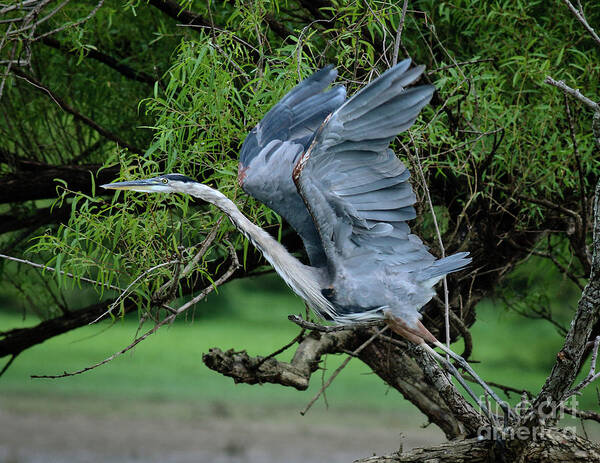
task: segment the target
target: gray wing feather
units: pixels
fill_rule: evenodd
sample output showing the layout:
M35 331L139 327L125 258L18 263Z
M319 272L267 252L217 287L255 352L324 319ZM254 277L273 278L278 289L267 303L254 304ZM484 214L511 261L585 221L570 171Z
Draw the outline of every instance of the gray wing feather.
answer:
M407 89L403 87L413 82L424 72L422 65L409 70L410 60L405 60L385 73L354 96L333 113L317 135L311 149L302 156L294 170L294 181L316 224L332 274L348 273L352 267L366 273L382 265L404 272L413 272L423 279L432 279L467 265L466 252L437 261L417 236L410 234L410 229L406 222L416 217L414 208L415 196L408 181L410 172L388 147L393 137L411 126L424 106L429 102L435 89L430 84Z
M301 82L287 94L271 109L248 135L243 143L240 154L240 163L248 167L254 157L259 155L264 147L274 140L307 142L322 123L324 119L344 102L345 96L345 90L342 85L325 92L324 91L337 76L337 71L331 66L327 66Z
M269 111L260 122L247 136L241 148L238 180L244 191L261 201L286 219L302 238L312 264L318 267L326 265L326 257L313 221L292 180L292 170L299 157L308 147L316 131L322 124L326 117L342 105L345 99L345 90L342 85L325 91L338 74L331 65L320 70L296 86Z

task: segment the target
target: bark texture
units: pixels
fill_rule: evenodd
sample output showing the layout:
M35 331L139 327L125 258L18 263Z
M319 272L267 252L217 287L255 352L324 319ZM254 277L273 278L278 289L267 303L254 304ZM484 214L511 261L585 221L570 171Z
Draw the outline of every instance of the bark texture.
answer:
M600 448L589 441L573 434L559 429L543 429L537 434L535 439L528 441L523 445L517 440L508 445L488 440L468 439L457 442L453 441L425 449L415 449L405 453L400 453L387 456L378 456L358 460L354 463L462 463L466 462L475 463L482 463L490 461L524 463L573 463L596 462L600 461ZM514 447L518 448L517 454Z

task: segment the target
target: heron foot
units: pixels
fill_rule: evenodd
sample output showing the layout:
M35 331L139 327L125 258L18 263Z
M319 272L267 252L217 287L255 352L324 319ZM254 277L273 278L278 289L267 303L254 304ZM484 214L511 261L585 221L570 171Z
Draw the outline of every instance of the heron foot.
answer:
M496 426L497 421L497 417L492 411L488 404L484 404L482 401L466 383L464 379L454 365L428 345L423 344L427 351L452 374L467 393L477 404L482 411L486 416L492 425ZM498 397L496 393L477 375L463 358L450 350L449 356L456 360L460 367L467 371L473 378L496 403L500 406L503 411L503 421L502 428L507 427L513 415L508 404ZM442 351L447 352L449 349L438 341L436 344L440 343Z
M503 412L504 418L504 427L506 427L514 417L514 416L508 404L504 401L479 377L468 363L463 357L455 353L439 341L435 345L441 349L453 359L474 379L495 402L499 405Z

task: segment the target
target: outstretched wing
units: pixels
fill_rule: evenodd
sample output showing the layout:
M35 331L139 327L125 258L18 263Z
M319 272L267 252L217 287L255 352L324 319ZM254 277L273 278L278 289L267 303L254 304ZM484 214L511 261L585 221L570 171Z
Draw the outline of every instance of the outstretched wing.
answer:
M315 266L324 266L326 261L321 242L312 219L292 180L292 171L301 154L306 150L316 131L322 124L326 117L342 105L345 99L345 88L340 86L324 91L336 77L337 73L331 66L322 69L300 83L270 110L256 127L248 134L241 148L238 178L240 186L248 193L268 206L286 219L302 238L311 262Z
M355 268L367 273L383 266L403 272L420 272L435 265L435 259L416 235L411 234L407 221L415 218L415 196L408 181L409 171L388 147L394 136L406 130L413 124L421 110L430 100L435 89L431 84L404 89L421 75L424 68L420 66L409 70L410 60L405 60L386 72L350 99L330 116L317 134L311 146L301 157L293 173L295 183L313 218L320 236L332 275L343 275Z

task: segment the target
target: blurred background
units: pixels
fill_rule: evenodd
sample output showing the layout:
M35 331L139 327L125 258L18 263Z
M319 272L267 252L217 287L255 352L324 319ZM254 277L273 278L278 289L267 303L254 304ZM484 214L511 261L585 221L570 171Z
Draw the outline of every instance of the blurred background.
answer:
M92 365L131 343L138 329L138 314L131 314L122 320L104 322L54 338L21 354L0 380L0 461L13 463L32 462L133 462L137 461L184 462L190 461L224 462L318 461L339 462L445 441L443 434L394 390L390 390L359 361L353 359L305 416L299 413L344 358L330 355L322 364L322 374L314 374L309 391L298 391L271 384L256 386L239 384L208 369L202 362L202 353L212 347L246 349L250 355L267 355L290 341L299 331L286 317L291 313L304 313L304 305L273 274L229 282L184 318L162 329L129 352L103 366L80 375L59 379L31 379L31 375L58 374ZM472 328L475 369L484 379L537 392L543 383L561 346L560 326L567 322L577 304L577 292L540 260L533 259L513 272L502 291L507 294L532 285L547 297L557 324L525 316L501 300L485 300L478 309L478 320ZM0 330L30 326L40 321L30 315L23 317L23 303L4 294L0 300ZM562 422L593 438L600 436L600 426L569 419ZM597 409L597 391L592 385L578 400L581 408ZM513 404L519 401L519 394L511 393L509 398ZM279 357L289 361L292 348ZM452 347L461 353L461 342Z

